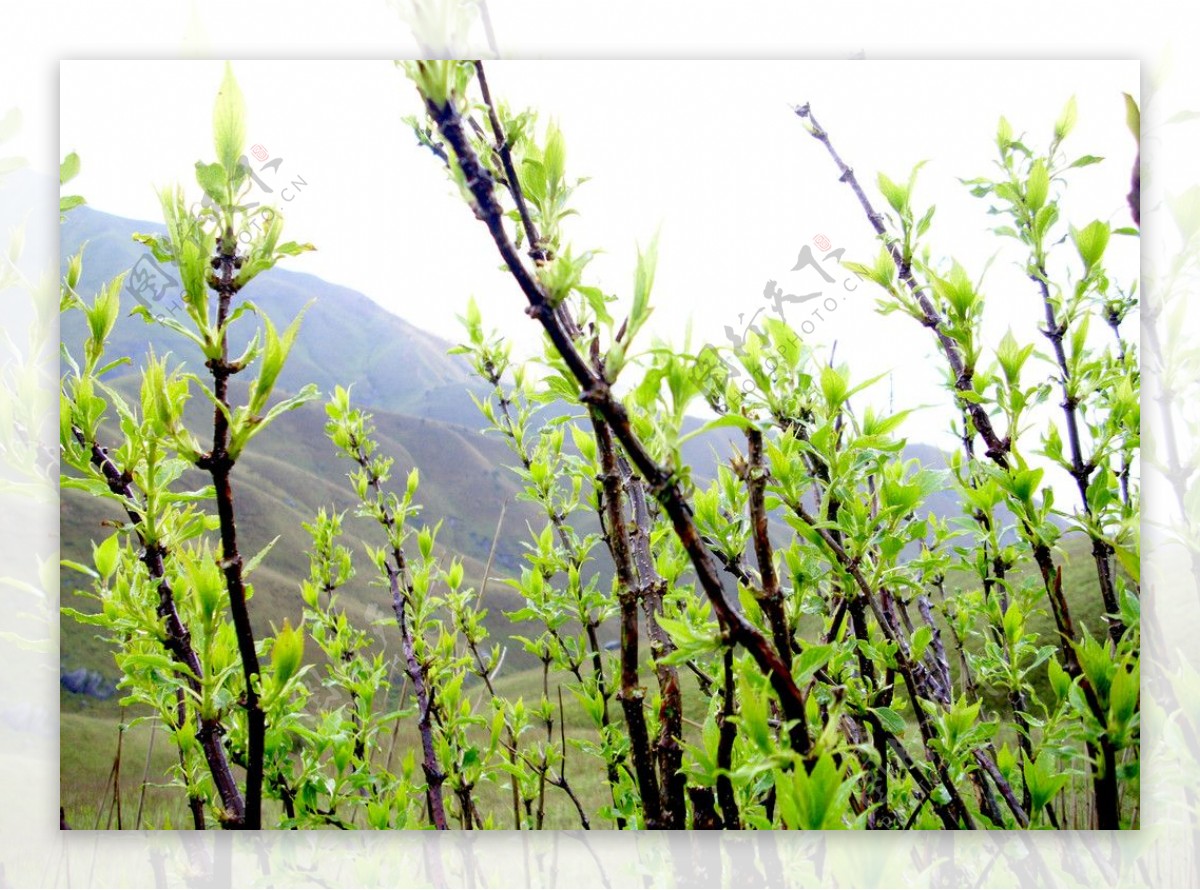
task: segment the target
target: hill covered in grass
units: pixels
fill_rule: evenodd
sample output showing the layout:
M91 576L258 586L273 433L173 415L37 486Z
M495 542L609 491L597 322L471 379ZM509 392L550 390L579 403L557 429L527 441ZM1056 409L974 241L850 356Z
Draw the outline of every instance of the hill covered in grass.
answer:
M481 434L484 423L470 396L485 397L488 388L473 377L465 360L447 353L452 345L387 312L364 295L301 273L272 269L245 292L271 318L283 324L312 301L278 390L293 393L311 381L327 394L337 385L351 384L355 403L373 412L381 452L395 458L394 474L400 485L410 468L420 468L422 522L440 526L438 553L462 559L468 584L480 587L494 537L497 543L486 597L492 638L509 643L503 682L517 694L537 679L531 660L510 637L527 631L504 616L521 605L516 594L499 580L519 573L525 539L546 524L539 508L519 499L519 481L510 468L516 459L498 436ZM363 627L380 620L387 627L375 629L385 649L398 650L387 593L378 586L362 545L380 543L377 528L352 516L355 500L345 477L352 465L338 457L324 433L325 413L320 400L285 415L258 437L236 466L233 481L243 551L249 556L279 539L250 579L255 589L250 615L260 637L288 620L298 625L302 609L298 586L308 573L309 538L303 527L321 507L347 512L346 542L355 552L358 575L343 591L342 600L351 621ZM102 792L112 753L98 740L115 737L121 713L115 699L104 701L63 691L61 731L65 786L86 790L75 804L82 808ZM62 228L63 258L85 248L81 294L89 298L103 283L145 261L149 252L131 237L160 227L116 217L83 207L71 212ZM198 351L181 337L129 314L139 302L131 288L121 292L121 313L110 341L110 356L130 356L131 366L114 371L109 383L129 397L137 391L137 368L151 350L195 371L204 371ZM112 534L111 523L122 519L110 504L67 489L60 501L61 554L66 559L89 562L92 544ZM86 669L114 682L118 676L110 647L94 636L94 629L66 619L59 630L63 671ZM731 453L739 434L717 429L689 440L683 454L701 485ZM1089 581L1085 554L1070 562L1085 569L1068 575L1069 597L1095 612L1094 578ZM949 486L931 496L924 507L943 519L960 514L956 495ZM82 315L72 312L63 317L62 342L76 354L85 336ZM73 595L87 579L66 569L62 577L62 604L87 610L91 601ZM944 455L931 446L911 443L902 455L935 470L945 466ZM203 430L211 421L211 406L197 394L187 409L194 430ZM128 738L138 758L149 755L149 737L144 726ZM611 571L601 547L592 569L606 586ZM169 311L170 294L148 303L152 311ZM599 530L595 518L587 514L578 522L582 532ZM153 752L155 765L165 756L165 746ZM192 487L201 487L207 479L196 472ZM571 726L583 727L571 704ZM79 827L92 827L91 812Z

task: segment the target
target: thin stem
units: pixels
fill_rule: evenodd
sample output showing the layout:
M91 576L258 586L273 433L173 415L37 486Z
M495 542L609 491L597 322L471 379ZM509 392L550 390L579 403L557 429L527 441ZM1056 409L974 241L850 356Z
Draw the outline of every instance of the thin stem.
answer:
M727 647L723 653L723 684L721 705L717 715L719 732L717 756L718 775L716 783L718 803L721 809L725 827L732 830L741 829L739 812L733 784L729 774L732 769L732 754L738 731L737 725L732 719L737 713L734 684L733 650Z
M229 596L231 617L234 625L245 685L245 702L248 732L248 748L246 770L245 815L234 827L250 830L260 830L266 721L259 699L260 669L253 630L248 610L243 574L243 563L238 546L233 494L230 478L235 461L228 451L230 406L228 395L228 379L240 369L229 362L227 336L225 329L233 298L240 288L235 279L235 271L242 263L236 252L236 241L230 228L220 240L215 262L216 272L209 280L218 294L217 330L221 331L220 357L207 362L214 381L214 429L212 450L197 461L197 466L210 472L215 490L221 542L221 566Z
M408 599L413 593L408 577L406 560L402 550L394 541L384 566L392 599L392 607L401 635L401 644L407 679L411 684L417 701L419 733L421 737L423 758L422 767L426 782L426 799L428 811L436 829L445 831L448 827L442 788L446 777L439 765L434 744L432 722L432 697L425 672L416 654L414 635L408 616ZM381 480L361 443L351 436L349 452L367 475L369 484L375 493L377 509L376 515L390 538L394 533L397 519L387 507Z
M565 737L565 710L563 704L561 685L558 689L558 698L560 717L559 721L562 765L557 776L551 779L551 783L565 792L576 808L583 830L590 830L590 824L585 810L570 785L566 775L567 763L567 747Z
M142 818L154 746L158 722L152 720L150 738L148 744L142 779L140 787L138 804L134 826L139 831L142 827Z
M1076 483L1087 522L1102 600L1106 609L1109 634L1114 646L1118 644L1125 631L1124 625L1119 616L1120 607L1116 595L1110 558L1111 548L1095 528L1095 518L1088 496L1089 479L1096 468L1091 462L1084 462L1079 425L1078 398L1072 391L1072 376L1064 345L1067 326L1059 321L1050 292L1045 266L1040 264L1030 277L1038 285L1044 308L1046 325L1042 332L1051 342L1060 376L1059 381L1063 399L1061 403L1066 423L1071 464L1070 474Z

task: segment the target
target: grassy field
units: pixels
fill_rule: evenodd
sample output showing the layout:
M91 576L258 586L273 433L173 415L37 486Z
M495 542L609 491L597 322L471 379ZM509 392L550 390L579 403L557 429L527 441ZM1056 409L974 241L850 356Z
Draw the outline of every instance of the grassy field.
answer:
M64 693L61 729L62 753L62 804L72 825L81 828L117 826L112 797L112 769L117 749L121 711L114 701L99 702ZM122 826L133 828L144 779L147 783L142 826L189 826L190 820L181 789L160 786L175 757L166 737L158 732L146 769L151 730L145 723L124 731L121 740L121 771ZM1082 542L1070 541L1064 575L1077 623L1099 632L1101 611L1091 563ZM587 759L568 744L567 777L590 815L611 799L599 761ZM542 693L542 674L537 668L507 672L497 679L498 692L507 698L536 702ZM680 673L684 692L685 740L696 742L708 703L689 671ZM580 824L573 805L559 788L547 789L546 828L578 828ZM564 687L565 732L568 740L596 740L596 733L587 714ZM501 828L511 825L511 804L507 785L478 788L481 810L494 813ZM406 721L397 735L394 762L421 744L413 721ZM1049 639L1053 634L1053 623L1047 614L1031 617L1029 627ZM552 701L565 678L552 675L550 683ZM996 744L1011 740L1012 730L1002 730ZM622 718L615 702L611 706L612 717L619 724ZM653 687L652 674L647 670L642 673L643 683ZM482 703L483 687L477 683L473 693Z
M165 777L177 758L168 739L161 731L155 732L154 747L150 752L151 728L146 722L120 732L120 708L114 704L102 703L87 710L61 714L61 804L73 829L117 828L117 821L112 792L112 766L121 745L120 769L123 828L133 828L143 781L147 787L141 828L190 827L191 819L182 788L165 786ZM570 740L597 740L597 735L588 716L564 687L563 698L567 742L567 779L591 815L607 802L611 802L603 769L595 759L587 759L570 745ZM541 670L529 669L497 680L498 691L507 698L537 702L542 692ZM580 828L574 806L559 788L547 788L546 828ZM478 788L480 810L495 813L500 828L511 827L511 800L508 786L491 785ZM420 757L420 738L411 719L402 725L395 741L394 764L410 750ZM693 678L682 677L685 713L702 720L706 702ZM614 702L610 707L613 719L621 721L619 706ZM685 725L685 733L694 738L697 728ZM556 698L557 681L551 679L551 696ZM378 760L386 759L387 750L378 751ZM560 732L556 724L554 731L556 743ZM642 679L653 681L646 671ZM481 684L474 694L483 693Z

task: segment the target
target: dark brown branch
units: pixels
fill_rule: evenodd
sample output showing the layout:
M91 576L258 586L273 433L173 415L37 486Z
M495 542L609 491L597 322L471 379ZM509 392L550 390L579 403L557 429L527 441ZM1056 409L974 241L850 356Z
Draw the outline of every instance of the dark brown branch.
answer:
M716 781L717 795L725 827L735 831L741 828L740 819L734 788L730 774L732 770L732 754L739 727L731 719L737 712L734 685L733 652L731 648L726 648L723 654L723 678L722 701L717 716L719 731L717 757L718 776Z
M1134 162L1131 180L1131 189L1127 196L1127 201L1130 208L1131 215L1136 225L1140 227L1140 207L1141 203L1140 184L1140 149Z
M924 288L914 278L909 260L903 256L894 239L889 236L882 215L877 212L849 166L839 156L826 133L813 116L809 104L795 108L795 112L801 119L809 119L811 135L824 145L840 172L840 181L848 184L858 199L872 227L883 242L897 269L900 278L908 288L922 313L922 324L933 331L953 373L954 388L960 395L959 403L969 414L976 430L984 440L989 455L1000 467L1007 467L1009 462L1007 456L1011 444L1008 439L1000 439L984 406L962 394L973 392L973 368L968 367L958 345L946 331L945 322Z
M560 718L559 719L562 766L557 775L549 780L551 784L565 792L575 807L584 830L590 830L590 824L586 812L571 786L566 776L567 748L565 737L565 711L563 705L561 685L558 689L558 695Z
M1029 823L1028 814L1017 799L1011 786L1004 777L995 762L982 750L975 750L974 759L986 772L1002 795L1019 826L1023 828L1027 827Z
M181 620L164 564L165 553L160 544L148 546L141 532L136 531L141 548L141 560L155 583L159 598L157 614L163 620L166 634L162 641L164 647L181 667L179 674L194 694L200 696L203 669L198 656L191 644L190 632ZM217 719L200 717L197 736L228 820L222 825L235 826L244 818L245 806L221 740L225 732ZM89 451L91 464L102 474L111 492L123 500L126 513L135 529L139 529L144 518L135 506L137 502L130 479L119 470L104 448L94 441L88 441L80 428L73 426L73 434L78 442ZM199 824L203 826L203 814L201 810ZM180 726L185 721L181 715Z
M639 588L655 672L660 692L659 735L655 743L660 779L664 821L669 829L686 829L685 776L682 771L683 703L677 668L663 661L677 649L673 642L657 621L663 610L664 583L656 570L650 547L649 533L652 523L642 482L633 475L623 457L618 461L633 510L630 544L639 580Z
M793 637L786 616L778 576L775 569L765 501L765 492L768 473L764 457L762 431L756 427L746 430L748 446L748 465L744 476L747 487L753 542L762 588L758 601L772 633L776 649L783 660L790 662L794 648Z
M475 64L476 74L487 111L490 126L495 140L494 151L500 160L507 186L516 206L529 247L528 254L535 263L545 262L549 257L541 242L541 238L529 212L528 208L512 158L511 148L495 108L488 85L482 61L477 60Z
M620 614L620 636L621 676L618 697L625 715L635 775L641 795L647 830L665 828L661 799L644 710L645 691L638 679L639 645L637 609L639 590L634 567L624 505L624 487L611 430L603 418L593 411L592 420L600 460L604 524L609 549L615 563Z
M215 398L213 446L211 452L197 460L197 466L210 472L215 492L222 550L220 565L225 579L243 672L248 733L245 804L245 816L236 826L248 830L260 830L266 721L256 686L260 681L260 671L253 630L249 615L243 575L243 563L238 546L233 494L230 478L235 459L229 454L229 416L228 381L237 369L229 363L227 335L224 329L233 298L239 289L234 276L242 261L236 251L236 241L230 228L219 241L218 252L213 261L215 272L208 281L218 294L217 330L221 331L220 357L206 363L213 377Z
M720 625L729 639L746 647L770 680L788 720L792 722L791 739L793 748L807 756L811 745L806 720L804 696L792 677L789 668L752 624L732 606L725 594L711 556L697 533L691 509L673 474L657 463L634 433L625 407L613 394L607 381L594 373L577 349L559 314L517 254L505 228L505 215L496 197L491 176L481 164L464 131L461 117L452 102L440 107L427 100L427 109L443 137L454 151L466 186L473 198L474 211L487 228L511 276L529 302L528 313L542 325L550 341L581 388L580 401L597 411L610 427L636 469L669 516L676 533L695 570L699 584L708 597Z
M925 799L931 799L934 786L922 774L914 761L899 739L885 731L888 745L922 792ZM944 827L949 830L957 830L958 824L953 813L947 804L940 804L934 801L933 805L943 823ZM910 815L909 824L917 817L915 813ZM922 805L918 803L917 811Z

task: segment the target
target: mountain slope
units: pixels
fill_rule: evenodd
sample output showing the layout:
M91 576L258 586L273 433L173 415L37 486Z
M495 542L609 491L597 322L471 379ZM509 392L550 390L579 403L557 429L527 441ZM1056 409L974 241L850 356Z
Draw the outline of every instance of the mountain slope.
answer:
M473 378L466 360L446 353L451 344L417 328L389 312L360 293L306 274L276 267L260 276L238 296L256 304L281 328L311 301L295 348L278 384L292 393L311 381L324 392L353 381L355 401L376 408L477 427L480 419L467 391L483 392L485 386ZM163 232L161 225L124 219L83 206L68 214L61 231L61 263L64 270L69 257L84 246L84 273L78 291L88 300L102 284L140 264L153 263L148 248L132 240L133 233ZM138 303L131 279L121 291L121 315L109 341L112 355L129 355L137 366L152 342L158 352L169 348L175 357L195 369L201 366L199 350L180 338L128 314ZM143 304L153 312L167 314L178 302L179 286L168 286L163 293L143 292ZM62 339L67 345L82 342L85 326L79 312L63 318ZM174 269L166 266L161 272L173 277Z
M263 275L245 294L281 325L313 299L278 387L291 392L312 381L324 392L352 382L354 402L374 412L381 452L395 458L395 483L401 485L410 468L420 468L422 522L442 523L439 541L442 554L462 558L469 584L479 585L502 506L506 517L495 555L494 576L510 576L518 571L528 530L540 531L546 521L535 506L517 499L520 484L509 468L516 460L499 437L480 434L483 422L469 395L487 392L462 358L446 354L450 345L387 312L360 293L299 273L276 269ZM302 526L322 506L352 511L353 497L345 476L352 466L337 458L323 431L325 415L319 401L285 415L258 437L236 467L233 480L244 552L248 557L280 535L280 540L258 569L253 617L260 634L300 616L299 583L307 574L308 537ZM61 229L63 258L84 247L84 276L79 291L86 297L149 254L131 235L162 228L81 207L71 212ZM110 356L129 355L135 368L150 349L202 371L199 351L177 334L127 314L138 303L130 287L121 291L122 310L110 341ZM119 519L110 505L67 490L61 500L62 553L65 558L87 561L91 544L112 533L104 523ZM699 485L713 476L716 463L744 446L730 430L714 430L688 441L683 452ZM65 668L87 667L116 678L111 655L78 624L66 620L61 629ZM368 583L371 573L358 545L360 576L346 592L345 603L355 618L386 616L386 598ZM514 632L502 611L517 607L515 595L503 584L491 584L487 596L494 601L488 624L502 638ZM77 354L84 336L81 312L64 316L61 336L68 349ZM197 393L188 408L189 423L198 431L211 425L211 406ZM904 454L934 469L946 466L943 456L931 446L911 445ZM927 507L940 516L958 515L957 499L950 490L935 493ZM377 531L358 519L347 523L348 543L378 542ZM136 372L124 368L109 382L131 396L138 386ZM67 572L63 579L64 593L76 588L83 580ZM581 516L580 531L597 531L595 516ZM172 294L150 304L155 311L168 310ZM602 558L592 565L607 578L608 560ZM66 596L63 604L78 605L77 598ZM689 430L701 423L688 419Z

